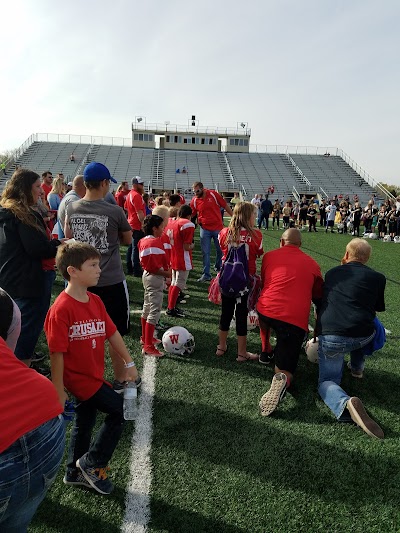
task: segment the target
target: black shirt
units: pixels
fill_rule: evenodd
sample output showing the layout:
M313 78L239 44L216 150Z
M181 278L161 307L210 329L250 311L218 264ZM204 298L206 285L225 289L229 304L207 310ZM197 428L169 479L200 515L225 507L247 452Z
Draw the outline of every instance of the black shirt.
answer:
M331 269L326 273L322 300L317 323L317 333L324 335L337 335L347 337L366 337L372 334L374 330L373 321L377 311L385 311L384 293L386 281L385 276L358 262L351 262Z

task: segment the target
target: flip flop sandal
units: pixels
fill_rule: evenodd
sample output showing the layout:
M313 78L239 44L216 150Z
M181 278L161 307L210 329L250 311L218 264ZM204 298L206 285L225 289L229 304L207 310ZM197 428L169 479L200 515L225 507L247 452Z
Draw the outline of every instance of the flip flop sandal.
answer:
M224 349L220 348L219 344L218 346L217 344L216 351L215 355L218 357L222 357L226 352L228 348ZM219 352L221 353L218 353Z
M238 353L236 360L237 362L242 363L249 361L255 361L259 359L259 356L260 355L249 352L247 352L246 355L239 355Z

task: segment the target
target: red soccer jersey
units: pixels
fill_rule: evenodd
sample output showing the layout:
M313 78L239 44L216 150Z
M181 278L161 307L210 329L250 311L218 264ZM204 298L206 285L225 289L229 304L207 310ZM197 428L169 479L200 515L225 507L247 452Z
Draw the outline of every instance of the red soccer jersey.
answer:
M192 254L191 250L184 250L184 244L190 244L193 242L195 226L191 221L185 218L179 218L172 223L168 230L172 247L171 262L172 268L175 270L190 270L193 268L192 261Z
M125 204L125 208L127 211L128 217L128 221L130 225L133 230L142 230L142 223L138 217L138 211L142 211L144 216L146 213L146 208L145 203L141 194L136 191L132 189L128 194L126 198Z
M168 270L169 266L163 244L161 238L157 238L151 235L143 237L139 242L139 252L140 262L143 269L152 274L156 273L159 269Z
M96 295L88 292L89 300L86 304L76 300L63 291L57 298L47 314L44 327L50 352L60 352L64 354L64 384L67 390L80 400L86 400L93 396L105 382L104 378L104 348L105 340L112 336L116 331L116 327L107 313L103 301Z
M171 245L170 238L165 228L163 233L160 238L161 242L162 242L164 250L166 254L168 265L172 264L171 263Z
M286 245L283 247L266 253L263 258L261 271L262 283L262 289L257 305L257 310L265 316L297 326L308 332L308 323L311 301L322 297L323 279L319 265L309 256L293 245Z
M204 189L204 198L193 197L191 201L190 206L192 209L193 216L197 215L200 226L206 230L213 231L220 231L223 227L221 212L221 208L226 208L226 202L220 194L214 190Z
M253 235L251 235L242 227L240 234L240 242L246 244L247 248L248 266L250 275L254 275L256 272L256 259L264 254L263 248L262 237L262 233L258 230L255 229ZM218 238L223 254L223 262L227 256L228 250L228 246L225 241L228 231L227 227L220 231Z
M28 368L25 364L18 360L2 338L0 338L0 374L1 378L0 397L0 454L20 437L62 413L64 408L59 401L57 392L53 384L45 377L37 373L34 369Z

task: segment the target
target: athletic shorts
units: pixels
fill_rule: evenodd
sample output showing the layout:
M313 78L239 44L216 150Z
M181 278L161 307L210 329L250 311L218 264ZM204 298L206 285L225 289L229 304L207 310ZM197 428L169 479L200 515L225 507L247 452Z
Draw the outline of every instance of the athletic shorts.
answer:
M307 220L307 211L304 211L304 212L300 210L299 215L299 221L303 221L306 222Z
M264 329L271 329L275 331L276 337L276 345L274 349L274 356L275 364L281 371L285 370L293 374L297 367L300 352L302 344L305 339L307 332L296 326L279 320L270 318L258 313L259 319L260 327L264 326Z
M334 220L327 220L327 227L334 227Z
M125 335L129 333L130 320L129 297L126 280L113 285L99 287L97 286L88 288L88 291L93 293L99 296L103 302L107 311L107 312L117 328L121 336Z

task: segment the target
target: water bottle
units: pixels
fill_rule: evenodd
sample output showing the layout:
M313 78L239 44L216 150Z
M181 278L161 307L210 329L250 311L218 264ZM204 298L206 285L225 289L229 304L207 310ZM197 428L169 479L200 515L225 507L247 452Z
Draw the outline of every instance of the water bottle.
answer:
M135 382L127 382L124 389L124 397L123 404L124 420L135 420L137 416L137 388Z
M65 402L64 411L62 414L65 422L67 423L73 420L73 419L75 415L75 407L74 402L68 400Z

